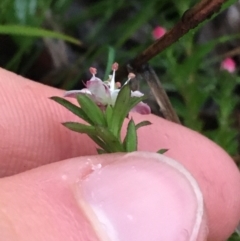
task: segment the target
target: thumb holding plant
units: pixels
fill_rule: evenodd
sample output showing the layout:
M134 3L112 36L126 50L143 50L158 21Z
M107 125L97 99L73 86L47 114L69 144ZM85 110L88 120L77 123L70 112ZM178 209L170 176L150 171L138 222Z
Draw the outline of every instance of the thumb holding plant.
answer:
M110 76L109 81L103 82L99 79L95 77L96 70L92 68L90 70L93 75L92 79L85 84L87 88L79 91L70 91L65 94L66 97L76 97L81 107L76 106L66 100L59 97L52 97L52 99L63 105L72 112L89 124L76 123L68 122L63 124L68 128L74 131L87 134L101 149L98 149L98 153L131 152L141 149L141 142L151 139L155 134L155 128L160 119L156 117L155 127L152 121L140 119L140 121L136 121L138 118L128 120L127 133L122 140L120 134L125 118L131 115L131 111L138 109L143 114L149 114L150 110L148 106L142 102L144 96L139 92L135 93L130 90L129 83L133 76L131 73L129 79L120 90L115 88L114 79L117 64L113 64L113 76ZM231 209L226 207L223 200L217 207L215 203L208 202L210 200L219 200L216 190L218 190L219 186L214 187L212 192L209 192L208 183L212 178L212 169L216 167L216 156L212 160L213 162L207 163L208 156L212 155L215 149L218 154L226 160L230 158L216 146L208 147L212 145L210 141L205 138L197 137L199 144L198 148L194 147L193 149L187 145L183 145L183 143L189 143L188 136L180 136L176 139L180 140L181 145L174 143L174 138L169 135L169 128L167 128L167 134L162 136L166 139L164 147L169 149L167 155L184 164L194 177L200 183L200 190L198 186L193 193L199 193L203 195L206 206L203 204L201 213L195 210L197 216L201 216L197 231L194 228L196 237L203 234L203 239L207 235L213 240L225 240L220 238L218 231L210 231L213 229L207 227L206 218L212 223L216 219L215 215L216 207L220 208L217 215L225 208L224 212ZM148 139L141 140L137 138L137 131L141 126L148 126ZM194 160L201 152L202 161L202 165L200 164L197 172ZM226 180L220 167L215 170L224 184ZM150 142L153 144L148 150L155 152L159 149L159 143ZM174 136L178 135L180 128L179 124L170 131ZM219 227L224 226L225 219L218 222ZM189 231L186 237L192 237L192 231ZM235 183L237 176L239 179L239 173L233 176ZM197 201L197 208L201 207L201 202ZM163 149L158 152L163 153L167 149ZM211 178L206 180L204 174ZM198 136L194 132L189 135ZM236 171L236 167L232 164L232 168ZM141 108L133 108L139 105ZM223 166L229 166L226 162ZM229 177L227 182L231 183ZM144 131L143 127L139 132ZM184 158L180 158L183 153ZM174 185L178 184L175 180ZM149 156L154 153L148 153ZM237 218L239 215L235 213Z

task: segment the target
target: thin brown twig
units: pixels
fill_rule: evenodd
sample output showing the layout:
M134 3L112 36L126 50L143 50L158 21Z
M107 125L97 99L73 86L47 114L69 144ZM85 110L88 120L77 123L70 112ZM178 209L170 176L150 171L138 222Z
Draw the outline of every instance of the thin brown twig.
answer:
M128 65L120 66L120 67L117 73L117 80L121 81L127 76L128 72L128 67L126 66L131 66L134 72L141 72L141 68L151 59L181 38L184 35L190 30L198 26L202 22L220 10L221 6L226 0L202 0L193 7L185 12L182 17L180 21L169 31L161 38L156 41L145 50L139 55L134 58ZM159 81L154 77L155 73L147 71L145 77L151 74L151 81L147 81L152 92L154 96L162 111L165 118L175 122L179 123L179 120L168 98L166 93L162 87Z
M152 67L151 67L148 65L146 65L141 72L138 73L144 78L144 79L148 84L160 108L160 110L165 119L169 120L176 123L181 124L181 123L175 111L172 106L166 93L161 83Z
M182 17L180 21L169 31L161 38L156 41L140 54L130 61L130 65L135 69L141 68L141 65L145 64L151 59L181 38L183 36L190 30L198 26L202 22L208 18L209 18L215 13L219 11L222 5L226 0L202 0L193 7L185 12ZM126 65L120 67L117 74L118 80L122 80L123 78L127 76L127 69Z
M196 4L193 8L186 11L183 15L180 21L167 33L160 39L155 42L132 61L131 64L135 69L143 64L144 64L151 59L175 42L184 35L190 30L198 26L198 24L210 17L215 13L219 11L221 6L226 0L202 0L200 3Z
M240 55L240 47L237 47L233 49L224 53L224 54L217 56L218 59L223 59L229 57L233 57L239 55Z

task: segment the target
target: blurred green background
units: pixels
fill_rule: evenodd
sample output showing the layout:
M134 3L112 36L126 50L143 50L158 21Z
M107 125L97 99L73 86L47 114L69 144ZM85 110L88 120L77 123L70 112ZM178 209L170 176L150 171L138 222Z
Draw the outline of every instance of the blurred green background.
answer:
M93 66L98 68L98 76L102 78L107 75L106 69L107 63L115 61L121 64L128 62L154 42L153 31L158 25L168 30L174 26L186 10L197 2L193 0L134 0L130 1L122 0L115 1L111 0L54 0L1 0L0 5L0 66L39 82L52 86L65 89L83 88L82 81L89 79L88 67ZM184 125L202 133L220 145L239 163L239 153L240 149L239 140L240 114L239 110L240 80L239 75L240 53L240 1L229 0L223 7L227 9L213 19L206 21L196 29L191 31L177 42L149 62L154 69L165 88L175 109ZM230 58L236 63L236 69L233 74L220 68L222 60ZM156 103L146 83L142 80L139 84L142 91L147 94L154 110ZM238 235L234 234L230 240L240 240Z

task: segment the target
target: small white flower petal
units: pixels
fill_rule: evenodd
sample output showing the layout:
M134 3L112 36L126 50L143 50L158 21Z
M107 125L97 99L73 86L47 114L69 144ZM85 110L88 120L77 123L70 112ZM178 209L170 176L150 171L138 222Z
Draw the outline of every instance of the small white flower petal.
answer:
M111 91L111 103L108 103L114 106L118 95L120 90L121 89L116 89L113 91Z
M91 80L86 82L88 83L86 85L88 89L95 98L96 98L97 102L98 102L104 105L108 104L111 98L109 87L103 82L100 80L94 79L96 80Z
M134 97L141 97L145 95L139 91L131 91L131 96Z
M91 92L86 88L85 88L81 90L76 90L66 91L64 95L64 97L68 97L77 98L75 97L79 94L86 94L91 95Z
M102 81L101 82L103 81L101 79L94 76L93 75L89 81L96 81L94 80L98 81ZM87 80L87 82L88 82L88 81Z
M108 81L103 82L100 78L95 77L96 72L96 68L90 68L90 72L91 72L93 76L90 80L86 82L86 88L85 88L81 90L77 90L67 91L64 96L67 97L72 97L76 98L78 94L84 94L89 96L100 108L104 110L108 104L114 106L118 95L120 91L120 89L116 89L114 88L119 88L121 86L119 83L115 83L115 72L118 68L118 64L114 63L112 67L113 73L114 74L110 75ZM135 112L137 112L141 114L147 114L151 113L150 107L146 104L142 102L141 102L130 111ZM141 97L145 95L139 91L131 91L131 97ZM133 74L130 74L129 79L125 84L132 78L134 78Z

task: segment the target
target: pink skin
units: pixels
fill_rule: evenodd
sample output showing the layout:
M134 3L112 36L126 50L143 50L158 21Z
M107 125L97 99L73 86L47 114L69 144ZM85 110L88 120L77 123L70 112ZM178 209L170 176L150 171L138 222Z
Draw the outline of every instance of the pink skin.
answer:
M0 127L1 131L0 148L0 177L10 177L0 179L0 229L1 239L9 241L22 240L26 241L31 240L41 241L46 240L60 241L65 240L98 240L106 234L99 226L96 216L100 219L104 217L93 209L99 204L98 196L101 200L114 200L111 204L103 207L103 211L109 215L120 230L125 227L117 222L123 217L118 215L130 209L139 222L137 227L146 235L153 235L149 219L154 223L159 225L162 237L169 237L173 234L178 234L179 240L188 240L192 234L196 223L193 215L201 206L200 201L195 197L194 192L201 193L198 188L192 188L185 176L180 175L180 169L171 167L177 161L185 166L197 181L202 192L205 206L197 240L205 240L205 234L209 241L224 241L233 231L240 219L240 192L239 188L240 178L239 172L229 156L219 147L204 137L195 132L152 115L144 116L132 113L135 123L148 119L153 124L139 130L139 151L155 151L161 148L170 149L165 155L175 160L167 159L160 155L156 160L155 154L141 152L127 156L117 154L104 156L96 156L95 144L90 141L88 137L71 132L59 124L65 121L77 121L78 119L62 107L47 97L54 96L63 96L63 91L38 84L4 70L0 70ZM163 213L169 209L167 216L156 215L154 213ZM153 202L159 203L156 209L152 210ZM142 199L143 192L147 192L146 199ZM172 214L175 218L166 220ZM138 211L140 202L142 212ZM122 200L120 207L118 200ZM103 177L98 179L103 172ZM92 194L96 197L93 201ZM122 233L127 234L127 230Z

